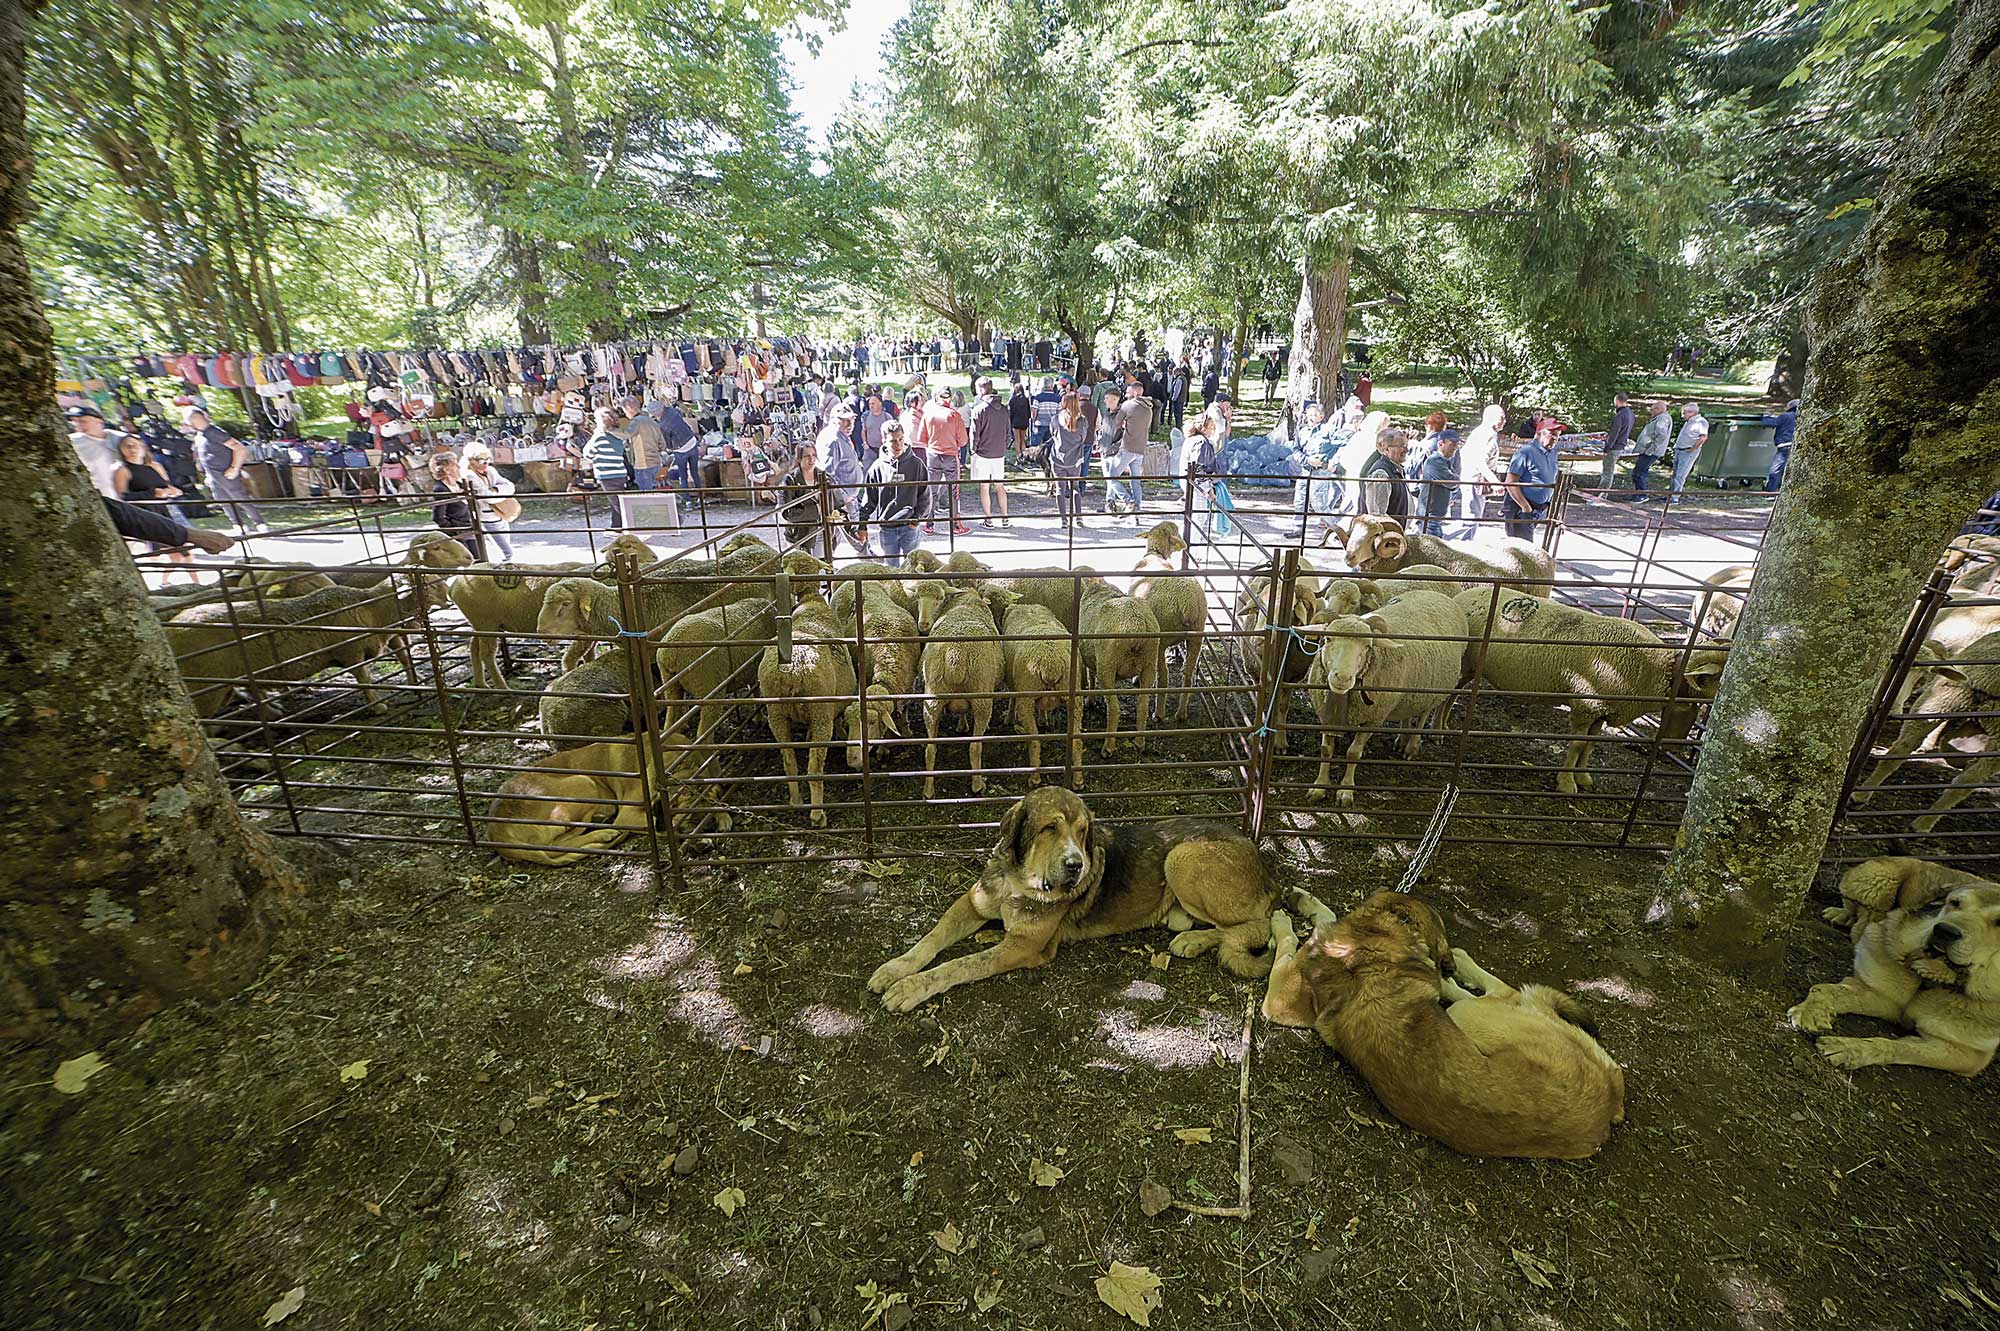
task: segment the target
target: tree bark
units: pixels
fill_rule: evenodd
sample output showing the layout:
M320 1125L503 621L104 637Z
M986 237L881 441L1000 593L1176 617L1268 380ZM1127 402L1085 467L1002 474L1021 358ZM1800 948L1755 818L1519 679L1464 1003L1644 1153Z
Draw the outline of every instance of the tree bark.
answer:
M1767 394L1783 401L1802 398L1809 351L1805 327L1802 320L1792 331L1774 364L1774 370L1767 384Z
M548 292L544 278L539 248L533 239L511 229L502 229L501 242L509 267L513 270L518 288L518 328L523 346L545 346L551 341L546 312Z
M1230 359L1226 369L1227 389L1232 402L1240 400L1240 381L1245 353L1245 344L1249 329L1249 310L1247 304L1239 301L1236 312L1235 324L1230 344Z
M1295 413L1310 399L1325 403L1337 385L1344 360L1350 260L1345 256L1328 263L1316 264L1309 260L1301 264L1301 289L1294 316L1286 400ZM1329 403L1330 410L1340 404Z
M0 1033L33 1035L58 1018L84 1020L110 1012L133 1017L180 996L227 994L256 973L281 896L300 883L263 834L245 824L227 791L140 580L53 411L54 358L49 327L35 293L18 231L28 206L31 154L25 139L22 62L32 9L22 0L0 0L0 438L10 483L0 491L0 621L7 625L0 677L0 881Z
M1679 844L1655 914L1681 925L1693 950L1750 971L1776 960L1822 855L1849 750L1920 586L1951 537L2000 480L2000 46L2000 0L1974 0L1961 8L1947 61L1918 103L1917 123L1879 197L1881 202L1852 252L1822 268L1811 285L1809 389L1785 489L1710 720Z

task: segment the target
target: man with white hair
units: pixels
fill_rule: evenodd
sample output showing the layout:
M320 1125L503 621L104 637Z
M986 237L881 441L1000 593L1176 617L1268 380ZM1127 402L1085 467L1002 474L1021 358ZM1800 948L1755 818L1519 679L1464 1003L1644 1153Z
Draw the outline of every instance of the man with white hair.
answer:
M1465 458L1461 465L1471 469L1473 485L1465 491L1472 525L1468 535L1476 536L1479 531L1477 523L1484 519L1489 508L1496 508L1504 497L1503 487L1505 470L1500 461L1501 438L1500 430L1506 416L1505 409L1496 403L1483 409L1481 420L1464 442Z
M1675 441L1670 503L1679 505L1686 481L1698 459L1702 447L1710 433L1710 424L1702 414L1700 404L1694 400L1683 404L1681 411L1683 424Z
M1761 423L1773 428L1774 459L1765 482L1764 491L1768 493L1775 492L1781 488L1792 443L1795 436L1797 416L1801 403L1797 398L1789 401L1784 411L1776 415L1765 415L1760 418Z

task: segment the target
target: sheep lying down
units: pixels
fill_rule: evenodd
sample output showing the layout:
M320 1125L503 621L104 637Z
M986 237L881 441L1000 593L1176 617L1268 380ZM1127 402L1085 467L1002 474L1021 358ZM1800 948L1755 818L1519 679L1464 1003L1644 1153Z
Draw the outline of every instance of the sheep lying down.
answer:
M1727 654L1714 648L1686 653L1685 668L1678 671L1684 649L1668 644L1642 625L1505 588L1470 589L1455 598L1476 640L1491 619L1492 635L1480 664L1480 643L1467 643L1464 666L1468 677L1476 665L1486 684L1503 693L1551 695L1568 703L1572 740L1557 779L1558 791L1571 796L1594 785L1587 767L1594 738L1608 725L1627 726L1642 716L1659 713L1661 738L1679 741L1687 736L1702 704L1713 698Z

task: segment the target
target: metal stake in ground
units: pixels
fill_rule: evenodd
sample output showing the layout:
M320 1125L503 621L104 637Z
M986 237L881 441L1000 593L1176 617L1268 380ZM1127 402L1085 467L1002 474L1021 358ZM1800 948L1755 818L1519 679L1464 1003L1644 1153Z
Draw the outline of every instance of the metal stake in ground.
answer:
M1246 1005L1243 1027L1238 1109L1239 1143L1238 1173L1239 1203L1229 1207L1204 1206L1173 1199L1172 1206L1191 1214L1214 1217L1248 1219L1251 1215L1251 1132L1249 1106L1250 1068L1254 1018L1258 1004L1258 996L1253 992Z

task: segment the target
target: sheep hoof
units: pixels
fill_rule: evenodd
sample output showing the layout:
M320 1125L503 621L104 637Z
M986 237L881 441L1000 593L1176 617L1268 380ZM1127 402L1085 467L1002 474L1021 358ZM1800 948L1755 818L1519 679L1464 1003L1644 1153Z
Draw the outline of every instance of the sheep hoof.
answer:
M1578 793L1576 782L1570 776L1562 775L1557 778L1556 784L1559 793L1568 796L1573 796Z
M809 825L813 827L825 827L828 822L827 814L823 809L815 807L809 812Z
M1594 776L1586 773L1578 773L1575 779L1575 785L1579 791L1589 791L1594 789Z
M984 776L975 774L971 779L970 783L972 792L976 794L984 791L986 787L986 782Z
M1336 798L1337 805L1342 808L1351 808L1355 802L1355 791L1351 788L1344 787L1338 791Z
M1328 794L1328 788L1324 786L1314 786L1307 793L1306 797L1309 802L1317 804L1325 801Z
M1106 757L1112 756L1115 751L1115 743L1108 741L1104 745L1101 750L1102 755Z

